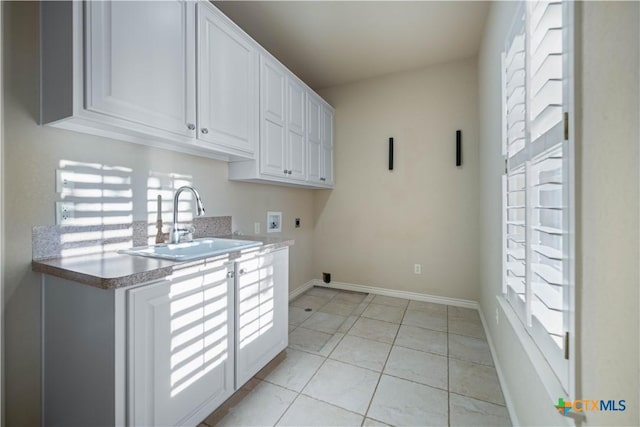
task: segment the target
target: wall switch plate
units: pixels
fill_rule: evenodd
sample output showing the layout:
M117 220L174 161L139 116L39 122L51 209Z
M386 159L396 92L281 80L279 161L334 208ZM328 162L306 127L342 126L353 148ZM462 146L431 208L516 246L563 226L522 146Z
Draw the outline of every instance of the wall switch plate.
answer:
M282 212L273 212L269 211L271 212L267 212L267 233L281 232L282 222Z
M295 228L300 228L301 224L300 218L295 218Z
M414 264L414 273L417 274L421 274L421 264Z
M73 220L74 216L74 203L70 202L55 202L56 216L56 223L59 225L68 225Z
M261 226L259 222L255 222L254 225L254 233L256 234L260 234L261 228Z

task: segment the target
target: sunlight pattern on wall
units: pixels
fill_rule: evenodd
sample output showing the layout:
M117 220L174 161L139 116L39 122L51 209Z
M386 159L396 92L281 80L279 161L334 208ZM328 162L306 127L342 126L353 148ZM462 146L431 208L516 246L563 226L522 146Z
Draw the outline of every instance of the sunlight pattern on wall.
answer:
M114 251L132 246L133 197L132 182L132 170L126 167L73 161L69 160L61 160L59 164L60 176L64 182L60 195L63 202L73 203L73 217L66 220L65 225L72 226L67 231L60 234L60 241L62 248L61 256L86 255Z

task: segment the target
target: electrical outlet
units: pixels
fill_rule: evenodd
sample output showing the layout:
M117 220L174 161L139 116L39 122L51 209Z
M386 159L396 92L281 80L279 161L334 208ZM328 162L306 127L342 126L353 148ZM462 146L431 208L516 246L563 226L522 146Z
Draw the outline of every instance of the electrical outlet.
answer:
M496 308L495 313L496 324L499 324L499 310L500 309Z
M73 220L74 216L74 203L70 202L55 202L56 214L56 223L59 225L67 225Z
M421 264L414 264L414 273L417 274L421 274Z
M69 190L74 188L73 182L70 178L71 172L66 171L61 169L56 169L56 193L64 193L65 189Z
M260 234L261 230L260 222L255 222L254 225L254 233L256 234Z

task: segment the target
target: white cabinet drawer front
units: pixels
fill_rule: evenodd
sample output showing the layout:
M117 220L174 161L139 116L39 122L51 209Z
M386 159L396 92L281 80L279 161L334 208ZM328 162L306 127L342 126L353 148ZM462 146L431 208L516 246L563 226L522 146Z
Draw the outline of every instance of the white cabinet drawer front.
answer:
M101 1L97 2L86 2L86 50L86 80L85 107L89 110L184 136L195 136L195 131L188 126L195 123L195 4L186 1L138 2Z
M129 307L129 338L130 424L135 425L160 425L167 426L182 425L196 412L207 406L212 410L233 392L234 353L233 328L233 279L228 277L229 269L226 265L197 272L175 275L171 279L131 290L128 295Z
M252 42L229 23L213 6L200 3L198 7L198 124L199 128L198 139L249 153L254 153L258 135L258 105L259 101L258 90L258 53Z

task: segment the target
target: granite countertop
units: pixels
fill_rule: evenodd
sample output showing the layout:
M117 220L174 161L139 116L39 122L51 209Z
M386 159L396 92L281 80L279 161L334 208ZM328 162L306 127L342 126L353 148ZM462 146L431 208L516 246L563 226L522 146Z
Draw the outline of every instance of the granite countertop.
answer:
M114 289L134 285L145 282L161 279L172 274L176 267L189 263L203 262L207 260L227 259L232 261L246 254L269 251L293 245L294 239L268 236L244 236L216 236L214 237L244 240L261 241L263 246L251 248L243 251L235 251L199 260L181 261L175 261L109 252L92 255L83 255L37 259L32 260L32 270L38 272L104 289Z

